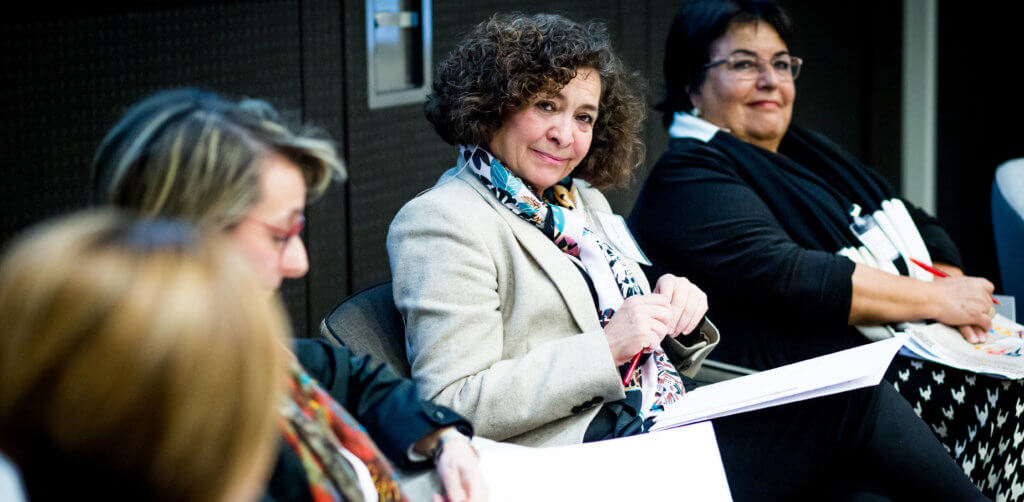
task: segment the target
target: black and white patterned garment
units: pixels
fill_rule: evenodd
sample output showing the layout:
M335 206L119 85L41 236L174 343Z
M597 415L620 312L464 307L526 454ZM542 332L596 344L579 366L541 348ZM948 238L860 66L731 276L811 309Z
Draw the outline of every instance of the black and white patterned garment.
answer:
M1001 380L932 363L897 355L886 377L913 407L916 413L927 423L964 471L985 494L997 501L1024 501L1024 380Z

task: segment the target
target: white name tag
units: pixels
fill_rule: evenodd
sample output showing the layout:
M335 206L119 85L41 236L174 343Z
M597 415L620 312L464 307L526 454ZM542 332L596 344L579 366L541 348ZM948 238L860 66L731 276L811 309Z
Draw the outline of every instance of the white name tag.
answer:
M594 211L607 235L609 242L620 254L629 258L639 263L649 266L652 264L636 242L624 220L620 215L598 211Z
M901 256L899 252L882 229L870 215L862 217L862 224L853 223L850 227L853 232L864 245L874 256L878 261L891 261L896 259Z

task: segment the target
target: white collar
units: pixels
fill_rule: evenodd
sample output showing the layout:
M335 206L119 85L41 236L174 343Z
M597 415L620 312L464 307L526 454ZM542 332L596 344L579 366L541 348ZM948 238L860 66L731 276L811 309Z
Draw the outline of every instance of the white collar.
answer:
M694 138L706 143L710 141L715 134L722 129L709 122L694 116L686 112L676 112L668 132L671 138Z

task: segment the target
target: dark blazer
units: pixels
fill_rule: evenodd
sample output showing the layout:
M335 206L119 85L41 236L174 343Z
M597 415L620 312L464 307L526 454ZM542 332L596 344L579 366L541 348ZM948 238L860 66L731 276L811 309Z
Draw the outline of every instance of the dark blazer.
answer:
M467 436L473 433L468 421L449 409L419 399L413 381L399 377L388 365L374 361L368 356L357 356L345 347L337 347L314 339L296 339L294 352L302 366L328 393L363 425L372 439L393 464L404 468L426 467L427 462L413 463L407 457L408 449L415 441L442 427L454 426ZM306 475L299 458L282 438L275 467L263 498L266 501L312 501Z

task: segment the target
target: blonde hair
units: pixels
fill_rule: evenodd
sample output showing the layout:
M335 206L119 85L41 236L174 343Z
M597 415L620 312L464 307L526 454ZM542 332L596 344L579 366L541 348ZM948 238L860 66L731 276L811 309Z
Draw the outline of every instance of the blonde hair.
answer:
M201 239L188 225L160 220L138 222L109 211L78 215L45 225L17 241L0 263L0 376L0 447L21 469L30 498L51 498L60 494L153 500L218 500L239 486L239 481L267 472L276 441L277 402L286 378L285 324L281 307L262 291L244 259L216 238Z
M276 111L265 101L249 99L234 102L212 93L191 89L178 89L157 93L131 108L102 142L93 160L93 186L95 202L133 209L145 215L186 219L206 229L222 230L239 222L260 199L259 170L263 160L274 154L280 154L300 168L308 189L308 199L313 200L323 193L333 177L343 179L346 172L333 144L315 130L309 129L294 133L279 120Z

